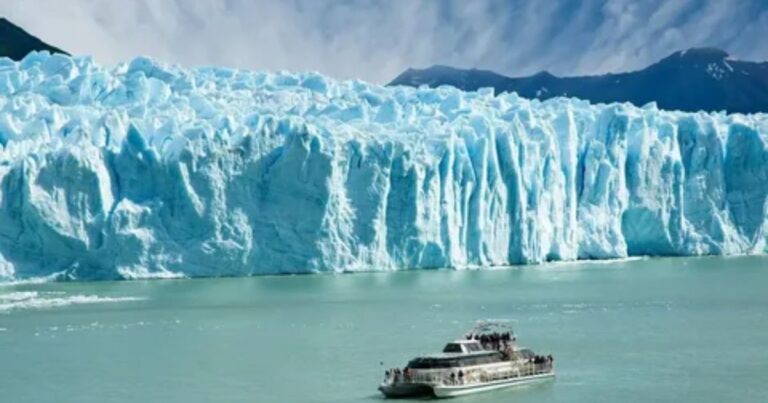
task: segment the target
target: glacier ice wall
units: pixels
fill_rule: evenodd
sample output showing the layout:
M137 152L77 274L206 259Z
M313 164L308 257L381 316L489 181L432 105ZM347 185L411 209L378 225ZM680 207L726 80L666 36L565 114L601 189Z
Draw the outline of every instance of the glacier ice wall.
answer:
M507 265L559 260L619 258L634 255L686 255L764 252L768 185L768 116L670 112L624 104L594 105L574 99L526 100L513 94L467 93L451 88L388 88L355 81L335 81L317 74L264 73L221 68L181 69L141 57L110 70L84 58L34 53L18 63L0 58L0 278L17 279L55 274L84 279L239 275L303 272Z

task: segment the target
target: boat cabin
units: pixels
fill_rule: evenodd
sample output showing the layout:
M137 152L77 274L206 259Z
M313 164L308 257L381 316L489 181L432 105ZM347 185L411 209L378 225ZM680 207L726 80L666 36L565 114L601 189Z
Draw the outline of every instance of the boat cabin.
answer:
M431 356L421 357L412 360L407 364L407 368L414 369L433 369L456 368L499 363L504 361L503 355L497 351L487 351L462 354L451 353Z
M458 340L449 343L443 348L443 353L464 353L464 354L483 351L484 350L481 344L476 340Z

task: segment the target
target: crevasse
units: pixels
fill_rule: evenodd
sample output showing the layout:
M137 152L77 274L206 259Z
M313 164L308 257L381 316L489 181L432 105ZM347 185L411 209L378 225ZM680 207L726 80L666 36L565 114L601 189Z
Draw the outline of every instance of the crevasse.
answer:
M141 57L110 70L88 59L34 52L19 63L0 58L0 279L21 279L55 274L82 279L241 275L327 271L381 270L521 264L558 260L622 258L637 255L686 255L755 253L765 251L768 183L768 116L672 112L626 104L594 105L579 100L560 98L542 102L486 91L464 92L451 88L382 87L357 81L336 81L317 74L265 73L222 68L182 69Z

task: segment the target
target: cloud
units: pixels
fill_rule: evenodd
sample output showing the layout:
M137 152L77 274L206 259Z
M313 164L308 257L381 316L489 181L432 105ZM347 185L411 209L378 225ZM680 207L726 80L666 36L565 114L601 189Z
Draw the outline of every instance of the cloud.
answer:
M490 0L483 1L337 0L333 1L311 0L262 1L236 0L145 0L125 1L95 0L2 0L0 12L44 40L76 54L91 54L103 63L114 64L142 54L185 65L223 65L253 69L315 70L341 78L359 78L384 84L406 68L442 64L493 69L511 75L529 74L544 68L560 75L589 74L640 68L678 49L706 45L722 47L739 57L762 60L768 58L768 42L757 39L768 37L768 9L761 0L736 2L691 0L542 1Z

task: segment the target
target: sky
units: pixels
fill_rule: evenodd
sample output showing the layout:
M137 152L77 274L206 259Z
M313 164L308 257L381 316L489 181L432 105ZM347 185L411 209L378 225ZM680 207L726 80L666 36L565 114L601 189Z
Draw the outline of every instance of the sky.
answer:
M738 59L761 61L768 58L768 0L583 0L423 0L120 0L1 0L0 14L47 42L77 55L93 55L97 61L110 66L142 54L183 66L214 65L263 70L317 71L337 78L358 79L384 84L409 67L423 68L435 64L488 69L512 76L528 75L543 70L559 75L578 75L637 70L678 50L702 46L720 47Z

